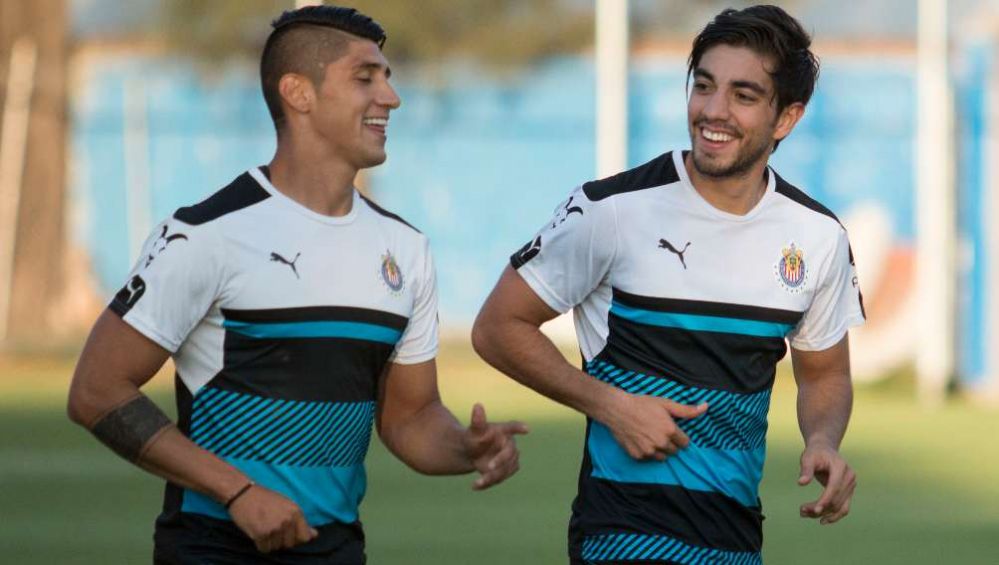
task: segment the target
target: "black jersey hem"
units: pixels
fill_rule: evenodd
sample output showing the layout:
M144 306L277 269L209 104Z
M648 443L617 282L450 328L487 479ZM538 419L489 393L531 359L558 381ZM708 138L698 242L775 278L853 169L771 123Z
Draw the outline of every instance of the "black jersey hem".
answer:
M168 518L161 516L156 523L153 560L156 565L234 564L299 565L364 565L366 561L364 549L364 534L360 521L352 524L333 523L316 527L320 535L311 542L289 549L263 554L258 551L250 538L231 522L191 513L180 513Z
M579 474L577 495L572 503L568 534L569 556L581 559L584 536L613 532L623 532L670 536L691 545L738 552L760 552L762 547L762 525L764 518L761 505L747 507L724 494L689 490L673 485L625 483L592 477L592 462L586 445L589 439L591 420L587 418L583 456Z

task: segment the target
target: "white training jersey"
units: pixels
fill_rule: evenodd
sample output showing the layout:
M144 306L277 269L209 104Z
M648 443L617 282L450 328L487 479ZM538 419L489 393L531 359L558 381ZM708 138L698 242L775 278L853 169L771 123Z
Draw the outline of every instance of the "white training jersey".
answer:
M805 351L825 350L843 339L849 327L863 322L863 307L846 232L832 213L768 169L766 192L749 214L735 215L717 209L701 197L687 177L683 152L671 152L619 175L581 185L556 210L554 218L511 258L512 267L544 302L559 313L572 309L587 374L632 394L659 396L687 405L709 404L708 412L698 418L676 422L690 438L690 445L662 462L633 460L601 422L588 421L586 448L570 531L571 555L588 562L626 562L637 559L692 562L759 563L763 523L758 494L764 459L768 409L776 364L790 346Z
M128 324L173 354L177 370L179 426L193 441L236 466L259 483L287 495L300 505L311 525L354 522L365 485L363 465L375 409L378 379L388 362L411 364L434 359L438 348L436 279L426 236L355 191L349 214L334 218L313 212L274 189L263 168L250 170L202 203L181 209L154 229L126 285L109 306ZM228 512L205 496L170 485L164 517L182 511L228 520Z
M528 284L553 310L563 313L573 308L577 332L585 359L592 359L606 344L613 288L637 295L780 309L803 314L786 336L792 347L802 350L823 350L837 343L850 327L863 322L862 303L846 231L830 211L768 169L766 193L747 215L730 214L713 207L694 189L686 173L681 152L669 152L646 165L608 179L579 186L556 208L555 216L511 261Z

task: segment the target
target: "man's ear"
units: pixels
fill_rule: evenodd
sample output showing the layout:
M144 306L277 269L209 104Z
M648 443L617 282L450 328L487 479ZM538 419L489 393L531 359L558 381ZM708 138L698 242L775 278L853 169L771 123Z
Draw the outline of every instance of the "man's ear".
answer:
M805 105L799 102L795 102L783 109L777 119L777 123L774 134L775 141L780 141L787 137L791 132L795 126L803 116L805 111Z
M307 77L294 73L288 73L283 75L279 81L278 90L283 102L292 110L298 113L307 113L311 111L314 102L316 98L315 90L311 82Z

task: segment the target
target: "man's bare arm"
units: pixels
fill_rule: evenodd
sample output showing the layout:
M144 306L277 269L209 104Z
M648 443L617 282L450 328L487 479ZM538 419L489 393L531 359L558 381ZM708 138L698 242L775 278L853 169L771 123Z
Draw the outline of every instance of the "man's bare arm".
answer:
M379 434L388 449L401 460L418 472L433 475L462 474L478 470L480 475L473 485L475 489L483 489L503 481L519 469L519 456L514 439L515 435L527 433L527 427L520 422L488 423L482 406L478 405L473 409L471 425L467 428L463 427L442 403L438 392L435 360L407 365L393 363L388 366L380 382L377 421Z
M674 418L692 418L704 413L708 406L686 406L664 399L630 394L593 378L570 364L540 329L541 325L558 314L545 304L512 267L507 267L479 314L474 326L472 336L473 345L480 356L496 368L519 382L556 401L571 407L608 426L619 443L636 459L654 458L661 460L687 445L690 441L674 422Z
M815 477L825 487L819 499L801 506L801 517L820 518L820 524L832 524L847 515L856 485L856 475L839 453L839 448L846 431L852 409L853 395L850 371L848 337L844 337L839 343L823 351L804 351L792 349L792 359L795 377L798 387L798 421L806 446L801 458L801 473L799 484L806 485Z
M317 535L306 523L297 505L283 496L258 486L246 488L253 483L242 472L213 454L199 447L182 434L163 412L140 391L140 387L151 379L167 359L169 353L131 327L115 314L106 310L96 322L78 362L69 393L68 414L73 421L87 428L103 443L124 458L149 471L180 486L200 492L227 506L235 523L254 540L261 551L269 551L311 540Z

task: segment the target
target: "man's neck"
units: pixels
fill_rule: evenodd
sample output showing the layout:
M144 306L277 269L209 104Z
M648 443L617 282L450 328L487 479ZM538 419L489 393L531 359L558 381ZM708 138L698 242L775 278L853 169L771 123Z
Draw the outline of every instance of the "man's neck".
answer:
M354 184L358 169L340 160L317 154L315 149L319 144L296 144L290 140L281 139L278 144L278 150L269 165L271 182L278 191L307 208L321 215L337 217L349 214L352 208Z
M756 206L765 194L767 185L767 179L764 175L766 168L766 160L762 160L753 166L742 175L720 178L703 175L699 173L693 163L693 152L688 152L684 159L684 167L695 190L712 206L727 213L738 215L746 215Z

